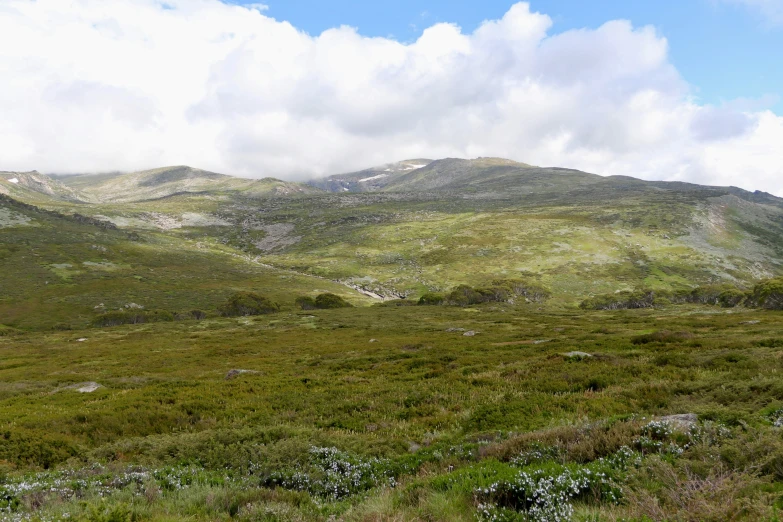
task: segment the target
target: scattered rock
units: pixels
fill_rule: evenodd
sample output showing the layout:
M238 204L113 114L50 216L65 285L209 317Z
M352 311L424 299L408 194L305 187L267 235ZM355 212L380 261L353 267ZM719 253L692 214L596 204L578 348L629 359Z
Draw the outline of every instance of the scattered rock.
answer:
M84 382L75 384L66 387L66 389L72 389L79 393L91 393L102 387L101 385L95 382Z
M551 339L541 339L539 340L534 340L532 344L540 344L544 343L551 342Z
M449 328L444 331L448 332L463 332L466 330L463 328Z
M565 330L565 328L563 327L557 327L552 329L557 332L561 332Z
M471 330L472 331L468 331L464 333L463 332L463 336L475 336L476 334L476 332Z
M746 325L753 325L758 324L761 322L758 320L753 320L749 321L744 321L739 324Z
M587 358L591 358L594 356L593 355L585 352L579 351L573 351L563 354L566 358L583 359Z
M370 339L369 342L372 343L378 342L377 339Z
M660 417L657 419L662 422L667 422L675 428L684 431L688 430L698 422L698 414L687 413L685 414L677 414Z
M80 338L75 341L77 342L84 342L88 340L88 338Z
M244 374L259 374L260 372L254 370L240 369L230 369L227 373L224 380L231 380L236 378Z
M411 453L415 453L421 449L421 446L418 444L414 442L409 442L409 450Z

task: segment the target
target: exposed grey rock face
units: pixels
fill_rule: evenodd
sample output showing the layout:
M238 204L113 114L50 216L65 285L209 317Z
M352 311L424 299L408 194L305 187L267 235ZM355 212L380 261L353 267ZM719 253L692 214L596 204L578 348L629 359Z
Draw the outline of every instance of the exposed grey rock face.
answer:
M565 357L569 358L580 359L591 358L594 356L593 355L585 352L579 351L573 351L563 354Z
M225 375L225 380L231 380L236 378L244 374L259 374L260 372L254 370L240 369L232 369Z
M666 422L676 429L687 431L698 422L698 414L687 413L685 414L676 414L660 417L658 420L662 422Z

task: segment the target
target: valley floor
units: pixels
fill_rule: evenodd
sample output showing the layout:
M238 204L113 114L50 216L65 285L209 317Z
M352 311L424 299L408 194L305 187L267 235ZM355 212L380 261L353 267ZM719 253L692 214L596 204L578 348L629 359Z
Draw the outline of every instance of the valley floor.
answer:
M663 309L599 312L489 304L476 307L371 307L279 313L263 316L45 332L0 332L0 520L346 520L359 521L394 520L776 520L783 501L783 312L684 306Z

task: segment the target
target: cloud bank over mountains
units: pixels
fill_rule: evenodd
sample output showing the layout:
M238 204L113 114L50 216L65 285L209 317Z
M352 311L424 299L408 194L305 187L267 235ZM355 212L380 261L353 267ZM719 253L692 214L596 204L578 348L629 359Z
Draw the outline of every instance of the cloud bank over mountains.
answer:
M85 172L139 169L179 163L236 175L298 179L343 172L405 158L500 156L543 166L567 166L597 173L737 186L783 194L783 117L741 101L720 106L698 104L692 89L668 60L668 41L652 27L635 27L628 21L609 21L598 28L551 34L552 20L523 3L514 4L501 20L488 21L468 35L455 25L436 24L411 43L364 37L351 27L334 28L314 37L267 16L261 6L244 7L213 0L72 0L4 0L0 5L0 68L5 72L0 91L0 170L39 170L49 172Z

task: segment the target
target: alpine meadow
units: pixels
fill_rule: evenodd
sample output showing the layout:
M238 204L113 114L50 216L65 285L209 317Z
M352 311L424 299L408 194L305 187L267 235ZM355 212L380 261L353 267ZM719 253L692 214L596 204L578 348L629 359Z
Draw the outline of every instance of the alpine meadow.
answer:
M697 0L671 3L552 0L349 2L214 0L0 0L0 395L0 521L19 522L780 522L783 518L783 72L783 4L778 0Z

